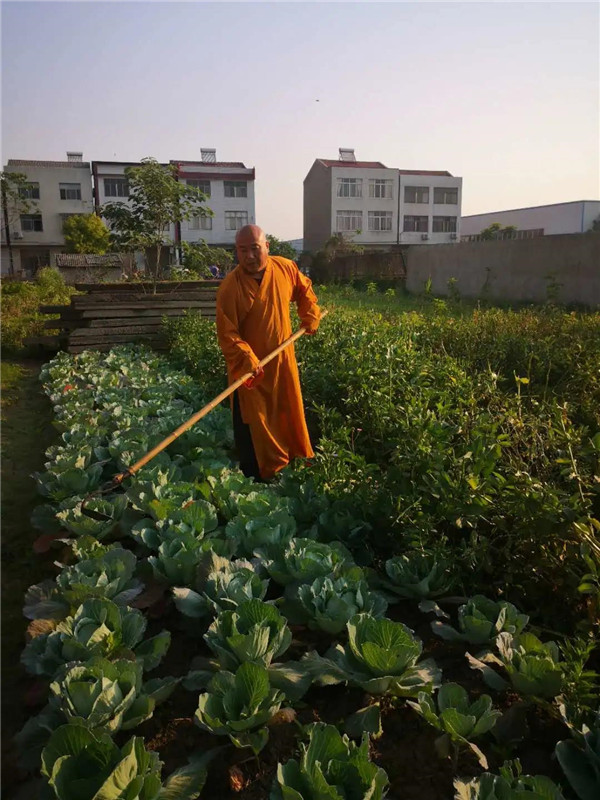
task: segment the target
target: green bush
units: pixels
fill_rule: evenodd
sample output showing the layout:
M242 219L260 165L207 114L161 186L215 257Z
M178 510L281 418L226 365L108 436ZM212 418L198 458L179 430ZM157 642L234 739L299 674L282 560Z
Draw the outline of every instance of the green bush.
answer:
M39 305L68 304L75 289L66 285L63 278L57 270L46 266L38 272L34 282L9 282L2 285L0 297L1 307L1 323L2 351L11 354L21 353L26 349L25 340L30 337L40 336L47 332L43 324L51 316L39 314Z
M184 367L201 382L207 394L215 395L226 389L226 365L217 340L215 327L214 323L202 317L200 313L194 312L189 312L178 318L165 318L163 323L172 358L174 362Z
M537 621L552 622L553 630L570 628L568 620L580 616L582 600L576 589L587 567L580 557L578 525L600 518L600 488L596 478L600 456L600 315L531 308L520 311L438 306L419 298L409 311L407 299L317 287L322 305L331 311L317 336L298 340L297 348L305 405L320 441L310 473L318 488L371 524L373 550L383 559L415 547L426 552L438 545L447 547L465 577L463 589L469 595L491 591L520 607L538 607ZM190 371L201 381L225 375L212 323L189 320L173 323L177 354Z

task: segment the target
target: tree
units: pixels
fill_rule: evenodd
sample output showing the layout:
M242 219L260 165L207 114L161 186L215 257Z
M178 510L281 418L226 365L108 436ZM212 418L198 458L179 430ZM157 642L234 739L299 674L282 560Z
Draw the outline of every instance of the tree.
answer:
M312 256L312 260L306 264L310 271L311 278L316 281L325 281L329 273L329 265L338 257L349 255L359 255L364 253L364 247L352 241L350 238L339 232L332 235L325 243L325 245Z
M508 234L517 230L517 226L513 225L503 226L499 222L495 222L480 232L479 237L482 240L492 240L506 238L512 238L509 236L505 237L504 234Z
M97 254L101 255L106 253L110 244L110 234L108 228L100 217L95 214L83 214L68 217L63 224L63 232L68 251L70 253Z
M295 261L297 260L297 253L289 242L282 241L272 235L268 234L266 238L269 244L269 253L273 256L280 256Z
M2 218L2 233L7 245L9 253L9 273L14 274L11 228L19 219L21 215L30 213L37 210L37 206L30 197L27 189L29 182L27 176L21 173L3 171L0 175L0 190L3 211Z
M210 266L215 266L223 273L228 272L233 263L233 257L231 253L223 248L213 247L209 246L203 239L196 243L182 242L182 266L199 277L211 278L212 274L210 270Z
M173 165L163 166L153 158L143 158L140 167L129 167L124 171L129 184L129 203L111 202L102 207L101 213L108 221L111 228L111 240L113 247L119 250L133 251L138 250L144 253L147 270L156 282L159 276L161 252L164 246L174 244L164 233L172 225L199 215L212 215L212 210L202 204L207 198L200 190L177 180L177 167Z
M345 237L343 233L334 233L326 242L322 250L317 252L323 254L325 260L329 262L340 256L355 254L362 254L364 251L364 247L355 243L350 239Z

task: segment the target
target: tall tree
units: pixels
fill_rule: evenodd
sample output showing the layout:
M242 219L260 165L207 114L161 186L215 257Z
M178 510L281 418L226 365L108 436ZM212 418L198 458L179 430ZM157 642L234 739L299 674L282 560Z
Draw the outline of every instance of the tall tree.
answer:
M194 243L182 242L182 266L200 278L211 278L213 275L210 268L214 266L222 273L228 272L233 263L233 257L231 253L223 248L213 247L209 246L204 239Z
M63 224L63 232L68 253L97 254L105 254L110 244L110 234L108 228L100 217L95 214L82 214L68 217Z
M159 278L161 252L164 247L174 243L166 234L171 225L202 214L212 216L212 210L202 204L207 196L196 188L177 181L177 167L173 165L163 165L153 158L143 158L140 167L129 167L125 171L129 186L129 199L127 203L113 202L104 205L100 213L108 220L111 230L111 241L116 250L143 251L146 261L147 271L155 281Z
M9 273L14 275L14 269L11 228L19 219L22 214L27 214L38 209L33 201L28 190L29 181L26 175L21 173L2 171L0 175L0 191L2 202L2 231L9 253Z
M491 240L504 238L503 234L508 234L517 230L517 226L513 225L503 226L500 222L495 222L480 232L479 237L483 240Z
M268 234L266 238L269 243L269 254L275 256L280 256L295 261L297 260L298 254L289 242L282 241L272 235Z

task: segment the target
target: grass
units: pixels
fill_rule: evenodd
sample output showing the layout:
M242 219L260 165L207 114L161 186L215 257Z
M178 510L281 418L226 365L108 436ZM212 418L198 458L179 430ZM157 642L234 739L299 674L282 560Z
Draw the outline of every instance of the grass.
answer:
M52 409L38 382L39 362L3 361L2 366L2 475L1 494L2 516L2 640L3 721L2 757L5 768L2 772L7 779L14 770L15 758L11 739L24 723L28 710L24 707L23 698L30 683L20 665L19 657L24 645L27 622L22 615L23 597L29 586L54 573L49 567L51 563L33 555L32 544L37 535L29 521L32 509L40 501L31 473L43 469L45 450L55 438L56 434L52 425Z

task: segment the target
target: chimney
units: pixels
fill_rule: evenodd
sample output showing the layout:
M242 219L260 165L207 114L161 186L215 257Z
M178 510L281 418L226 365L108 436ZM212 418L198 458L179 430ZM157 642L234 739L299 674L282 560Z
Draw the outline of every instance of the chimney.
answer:
M71 151L66 152L68 162L77 163L82 163L83 159L83 152Z
M216 149L212 148L201 148L201 156L202 162L207 163L216 163Z
M352 162L356 162L356 158L355 156L354 149L344 148L339 148L339 160L344 161Z

